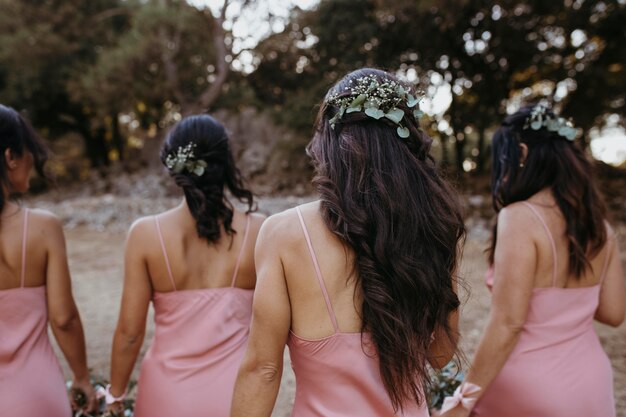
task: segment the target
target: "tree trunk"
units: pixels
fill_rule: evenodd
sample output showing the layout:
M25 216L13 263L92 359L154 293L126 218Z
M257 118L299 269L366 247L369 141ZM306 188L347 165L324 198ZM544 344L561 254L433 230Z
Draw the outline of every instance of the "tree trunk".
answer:
M119 125L118 112L111 112L110 116L111 118L111 133L112 143L114 147L117 151L119 156L119 160L122 161L125 159L125 146L124 139L120 131Z
M87 117L82 117L77 126L79 132L82 136L85 144L85 151L90 163L93 168L101 168L109 165L108 147L105 138L105 131L101 128L94 134L90 128L90 122Z

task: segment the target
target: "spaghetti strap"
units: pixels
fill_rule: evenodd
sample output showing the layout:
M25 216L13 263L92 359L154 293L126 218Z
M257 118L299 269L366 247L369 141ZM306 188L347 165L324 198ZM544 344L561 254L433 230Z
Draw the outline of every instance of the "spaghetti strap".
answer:
M231 287L235 287L236 280L243 255L247 241L248 236L249 232L250 219L250 215L246 215L246 223L244 231L244 235L239 253L237 257L236 263L233 275L231 282Z
M20 288L23 288L25 284L26 259L26 245L27 241L28 221L29 210L25 208L23 225L22 244L22 250L21 257L22 255L21 265Z
M166 250L158 216L154 216L157 231L166 265L167 270L169 278L173 287L174 291L177 291L169 260L168 255Z
M546 223L543 218L539 212L530 202L524 201L523 204L530 208L533 213L539 220L543 226L547 234L552 248L553 260L553 270L552 287L556 286L557 270L557 256L556 245L553 237Z
M316 274L326 305L335 333L339 333L339 329L337 321L323 278L321 271L310 237L301 212L300 207L296 207L296 209L302 228L307 244L314 266Z

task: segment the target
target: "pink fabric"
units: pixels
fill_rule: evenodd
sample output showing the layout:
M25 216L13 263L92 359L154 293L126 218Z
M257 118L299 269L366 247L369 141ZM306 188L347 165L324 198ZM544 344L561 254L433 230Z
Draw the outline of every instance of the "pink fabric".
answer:
M600 343L593 326L595 312L598 306L601 284L589 287L577 288L550 287L534 289L525 323L518 342L501 371L484 393L473 410L473 417L612 417L616 416L613 389L613 376L610 362ZM489 270L486 283L490 289L493 282L493 271ZM549 230L546 228L549 239L554 242ZM606 263L599 283L604 279ZM544 223L537 211L533 210Z
M50 344L48 336L48 321L46 291L46 286L32 287L24 287L26 256L26 241L28 222L28 210L25 214L22 250L22 270L20 276L21 284L19 288L0 290L0 416L39 417L67 417L72 415L63 376L58 360Z
M478 394L481 390L480 386L470 383L463 383L454 392L453 396L445 398L441 409L441 413L444 413L455 408L459 405L468 410L471 410L474 406L477 400L476 394Z
M152 344L141 364L135 412L135 417L169 417L173 416L198 417L229 417L235 379L246 347L252 310L253 291L234 287L238 271L239 255L231 287L184 290L168 292L155 292L153 296L155 332ZM248 218L242 249L248 236L249 222Z
M291 359L296 378L296 397L292 417L345 417L349 416L362 417L374 416L378 417L407 416L423 417L429 415L426 406L406 405L403 412L394 413L390 399L383 385L379 370L379 364L370 334L366 333L343 333L339 331L336 318L331 304L307 229L299 209L297 209L304 235L307 242L316 273L335 332L330 336L316 340L308 340L300 337L291 332L288 341Z

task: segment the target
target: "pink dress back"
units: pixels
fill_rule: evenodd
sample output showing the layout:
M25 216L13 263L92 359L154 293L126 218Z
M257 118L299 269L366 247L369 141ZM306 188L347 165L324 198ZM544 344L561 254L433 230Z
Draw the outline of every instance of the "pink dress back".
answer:
M302 338L291 332L288 341L292 365L296 378L296 397L292 417L387 417L398 416L425 417L429 415L426 405L419 407L415 404L407 404L402 412L394 413L391 401L384 387L379 370L379 364L374 346L369 333L345 333L340 331L337 321L305 223L298 206L297 211L319 283L334 330L333 334L322 339L312 340Z
M183 290L177 292L157 217L155 221L173 290L169 292L156 292L152 295L155 314L155 334L151 345L141 364L134 417L170 417L174 416L197 417L229 417L235 380L246 347L252 310L253 291L235 287L239 266L249 231L249 220L248 216L243 240L230 287Z
M527 317L517 344L500 372L478 402L472 413L474 417L615 417L615 405L613 393L613 376L610 362L600 343L593 326L594 316L598 306L600 289L606 272L606 260L599 284L590 287L574 288L555 287L557 266L555 242L545 222L537 210L529 203L525 203L541 222L551 242L554 262L552 287L534 289ZM493 274L490 269L486 279L489 289L493 284Z
M25 287L28 219L28 210L25 210L23 227L21 279L20 287L0 291L0 416L39 417L70 417L71 410L63 376L59 363L50 343L48 335L48 322L46 286Z

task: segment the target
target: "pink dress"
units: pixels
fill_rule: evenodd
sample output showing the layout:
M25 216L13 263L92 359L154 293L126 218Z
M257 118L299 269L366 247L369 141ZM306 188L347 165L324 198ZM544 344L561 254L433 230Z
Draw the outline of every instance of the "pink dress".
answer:
M58 360L51 346L48 336L48 322L46 286L25 287L26 259L26 241L28 226L28 209L24 215L22 251L21 283L19 288L0 290L0 416L39 417L70 417L71 410L63 376Z
M599 293L606 269L606 260L599 285L580 288L561 288L555 286L557 266L555 242L545 222L537 210L530 203L525 203L542 223L551 242L554 262L553 286L546 288L534 288L527 317L518 342L501 371L479 400L472 413L472 417L615 417L615 406L613 392L613 376L610 362L600 343L593 326L594 317L599 301ZM493 281L492 273L487 275L487 285L491 288Z
M292 417L387 417L396 416L427 417L429 414L426 406L406 405L403 412L394 413L391 401L383 385L379 370L379 362L375 355L375 350L368 333L348 333L340 332L335 314L329 298L309 234L299 209L296 208L320 286L334 330L333 334L322 339L310 340L302 338L291 332L288 341L292 365L296 378L296 397Z
M183 290L177 292L157 217L155 221L173 290L169 292L155 292L153 296L155 315L155 332L152 344L142 362L138 381L135 417L170 417L174 416L197 417L229 417L235 379L246 347L252 310L253 291L235 287L239 266L249 231L249 220L248 216L243 240L230 287Z

